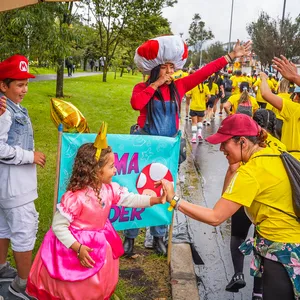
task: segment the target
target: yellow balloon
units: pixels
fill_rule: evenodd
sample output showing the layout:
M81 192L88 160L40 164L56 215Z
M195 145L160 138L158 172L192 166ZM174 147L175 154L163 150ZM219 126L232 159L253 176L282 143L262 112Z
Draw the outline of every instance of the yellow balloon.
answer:
M59 124L63 124L63 131L66 132L89 133L90 131L85 118L82 114L72 103L61 100L56 98L52 98L50 102L50 112L51 118L55 125L58 127Z

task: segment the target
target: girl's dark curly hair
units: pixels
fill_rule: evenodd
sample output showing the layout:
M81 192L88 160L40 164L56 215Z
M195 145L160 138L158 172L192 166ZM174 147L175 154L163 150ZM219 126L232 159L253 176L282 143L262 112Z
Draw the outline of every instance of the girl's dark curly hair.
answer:
M275 113L273 111L265 109L259 109L254 113L253 118L253 120L257 122L259 126L260 126L266 130L272 135L277 138L278 138L278 136L276 130L276 125L277 121Z
M155 97L161 101L163 105L164 113L166 113L166 104L159 87L158 88L150 100L147 105L147 118L149 121L149 125L151 126L156 124L153 121L153 105L154 97ZM173 81L169 84L170 98L170 103L175 102L176 111L177 113L179 112L180 102L180 97L177 89L176 86ZM159 65L154 68L151 71L149 78L146 83L147 86L156 81L159 77L159 76L161 65ZM171 107L171 112L172 110L172 105Z
M101 154L99 161L95 160L96 149L92 143L86 143L81 146L78 150L74 163L71 177L68 185L67 190L74 192L83 189L87 188L89 186L94 190L99 200L99 182L98 173L106 164L108 160L108 154L112 152L110 145L107 149L102 149Z

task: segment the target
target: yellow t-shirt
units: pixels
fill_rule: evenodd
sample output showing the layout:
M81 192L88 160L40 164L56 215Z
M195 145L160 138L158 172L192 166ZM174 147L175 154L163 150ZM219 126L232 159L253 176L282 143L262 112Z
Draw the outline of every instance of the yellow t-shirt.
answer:
M206 86L207 86L209 90L209 92L209 94L213 96L213 95L217 95L219 93L219 89L217 84L215 83L212 84L212 88L210 89L209 89L208 84L207 82L205 85Z
M267 147L268 147L272 148L276 150L277 149L279 149L283 151L287 151L285 144L283 143L275 137L273 136L269 133L268 132L268 136L266 142Z
M253 87L258 87L256 97L257 102L266 103L268 102L262 98L261 91L260 92L261 79L259 78L253 85ZM274 89L275 89L273 84L271 80L268 79L267 82L271 90L274 91Z
M258 155L269 154L281 154L278 150L267 147L255 153L254 153L246 164L239 167L236 174L233 178L222 196L223 198L243 205L247 214L250 219L256 226L257 230L262 237L275 242L281 242L300 243L300 224L293 218L267 205L273 206L295 216L292 201L292 192L290 182L280 157L257 157Z
M238 103L241 96L241 94L237 94L229 97L228 102L230 102L232 107L232 113L235 114L238 107ZM250 95L250 100L252 107L252 115L259 107L259 106L255 98L251 96Z
M284 120L282 128L282 133L281 140L286 146L288 151L295 150L300 150L300 104L289 100L283 99L283 106L280 115ZM292 152L291 154L299 160L300 160L300 152Z
M209 94L210 96L209 90L207 86L202 84L200 84L198 85L188 92L185 94L190 95L191 95L191 99L190 108L191 110L200 111L205 111L206 109L206 100L208 96Z
M172 74L172 78L176 81L178 79L183 78L189 75L188 74L188 73L181 70L178 70Z
M271 109L275 114L277 119L284 120L280 115L280 114L279 110L274 107L270 104L269 105L270 107L271 105ZM276 96L278 96L282 99L285 99L289 101L292 101L291 97L290 99L290 94L286 93L280 93ZM268 109L268 104L266 108L267 109Z
M241 82L245 82L246 81L244 77L242 76L239 76L235 77L232 81L232 89L233 87L232 95L236 94L240 94L240 89L239 89Z

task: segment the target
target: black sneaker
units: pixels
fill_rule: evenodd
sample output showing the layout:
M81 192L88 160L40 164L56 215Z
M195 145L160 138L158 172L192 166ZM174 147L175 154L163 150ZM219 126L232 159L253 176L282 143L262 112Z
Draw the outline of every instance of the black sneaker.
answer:
M244 274L242 273L236 273L232 278L228 285L226 286L225 290L229 292L238 292L239 290L240 289L246 286L246 283L244 279Z
M6 266L1 269L0 272L0 282L8 281L12 281L17 275L17 270L14 268L10 266L9 262L6 262Z
M30 296L26 293L25 288L26 290L25 286L24 288L19 287L15 280L9 285L8 291L9 289L9 292L18 297L25 300L36 300L36 298Z

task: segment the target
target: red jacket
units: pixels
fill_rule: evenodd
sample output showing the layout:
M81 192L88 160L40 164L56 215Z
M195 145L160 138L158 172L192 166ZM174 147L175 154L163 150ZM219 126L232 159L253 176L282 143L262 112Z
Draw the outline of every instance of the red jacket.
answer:
M221 56L221 58L211 62L192 74L183 78L179 79L174 82L180 96L180 102L183 97L185 93L204 81L208 77L214 73L220 70L226 66L227 62L225 58ZM131 100L131 105L134 110L140 110L140 115L137 120L138 125L143 128L146 121L147 113L147 104L155 93L155 90L150 86L147 87L146 83L142 82L137 84L133 89ZM170 97L169 88L167 84L160 86L159 88L165 101L170 101ZM177 131L179 127L179 118L177 113L176 123ZM158 100L155 97L154 100Z

